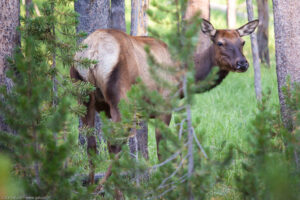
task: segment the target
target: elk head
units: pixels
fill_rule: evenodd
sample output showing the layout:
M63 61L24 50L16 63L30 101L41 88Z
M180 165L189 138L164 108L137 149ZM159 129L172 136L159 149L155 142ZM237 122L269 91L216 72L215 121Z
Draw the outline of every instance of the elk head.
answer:
M247 71L249 65L248 62L243 54L243 46L246 44L242 37L250 34L254 32L254 31L258 25L259 21L255 20L248 23L238 29L234 30L216 30L210 22L204 19L203 18L202 25L202 32L210 37L213 43L214 57L215 62L221 69L229 71L239 72L243 72Z

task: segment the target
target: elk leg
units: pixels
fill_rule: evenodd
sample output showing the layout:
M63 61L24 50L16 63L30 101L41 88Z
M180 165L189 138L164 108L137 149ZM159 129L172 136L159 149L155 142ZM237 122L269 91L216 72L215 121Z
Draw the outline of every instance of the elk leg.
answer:
M89 174L89 182L90 184L94 184L95 166L93 161L92 158L97 152L97 148L96 139L94 135L91 135L87 136L87 151L89 162L90 171ZM89 96L89 102L84 104L87 108L87 112L85 116L81 118L84 125L90 128L94 128L95 118L95 98L94 93L91 93Z
M116 159L119 159L119 156L122 149L122 146L120 144L116 144L112 145L108 142L108 149L110 154L112 153L116 155ZM117 107L118 106L111 106L110 112L112 120L112 122L117 122L121 121L121 116L119 111ZM116 199L117 200L123 200L124 198L122 191L116 187L115 189ZM111 174L112 163L109 167L109 177Z
M159 152L159 144L161 140L162 138L163 140L163 137L160 131L160 129L159 131L156 127L155 134L156 132L156 137L157 151L157 155L159 162L161 159L161 154ZM160 119L167 125L169 125L171 120L171 116L173 115L169 114L171 115L165 115L158 118Z
M112 153L116 155L115 158L116 160L120 158L119 157L121 150L121 145L110 144L109 140L107 143L108 147L109 154L111 154ZM117 106L110 106L110 113L112 121L113 122L119 122L121 119L121 117L118 109ZM96 187L96 191L100 191L102 188L102 186L107 180L111 175L112 171L111 172L112 167L112 163L111 163L108 168L103 179L100 182L97 188ZM122 192L118 189L116 187L116 198L118 199L122 199Z
M120 112L119 111L117 107L118 106L110 106L110 113L112 122L120 122L121 120ZM119 145L113 145L109 143L111 142L108 142L108 147L109 153L117 154L118 153L121 151L121 146Z

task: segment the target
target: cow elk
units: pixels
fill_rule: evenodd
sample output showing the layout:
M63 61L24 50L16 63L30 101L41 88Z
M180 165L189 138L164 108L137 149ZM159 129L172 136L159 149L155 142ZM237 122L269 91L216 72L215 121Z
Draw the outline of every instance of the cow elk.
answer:
M130 36L123 32L116 30L109 29L107 30L97 30L88 36L82 43L89 46L75 55L76 60L86 58L98 61L95 65L85 68L79 65L71 67L70 74L72 79L88 82L92 83L96 88L89 96L89 102L86 103L87 111L86 115L82 119L83 123L90 127L94 127L94 120L95 112L104 111L109 118L114 122L120 121L121 117L118 108L118 104L121 99L126 99L126 93L136 81L138 76L148 89L152 90L156 90L160 87L151 77L145 47L148 46L151 54L157 62L165 66L179 67L172 60L166 44L159 40L151 37ZM238 29L234 30L216 30L209 21L203 19L202 24L202 32L210 37L211 44L202 54L194 55L195 65L195 80L198 82L205 79L214 66L219 67L218 78L216 82L212 87L220 84L230 71L235 72L243 72L247 71L249 65L243 53L243 47L245 43L242 37L250 34L254 31L258 24L258 20L252 21ZM177 77L162 73L161 76L180 87L181 83ZM96 149L96 140L94 136L88 136L88 149ZM121 150L120 146L112 145L108 144L109 153L117 153ZM172 116L155 116L160 118L168 125ZM157 152L159 152L159 143L162 137L158 130L156 133L157 147ZM159 89L159 92L167 98L169 91ZM93 183L93 172L90 177Z

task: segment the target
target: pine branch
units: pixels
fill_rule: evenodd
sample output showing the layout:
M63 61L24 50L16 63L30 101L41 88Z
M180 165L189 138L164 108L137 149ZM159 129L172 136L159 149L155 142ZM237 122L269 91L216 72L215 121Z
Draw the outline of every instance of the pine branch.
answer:
M192 129L193 135L198 146L201 151L207 160L208 157L204 149L197 138L197 136L196 136L194 128L192 128L193 130Z
M168 181L170 178L174 177L179 170L183 164L183 163L185 160L189 155L187 154L181 161L178 166L177 166L175 171L169 176L162 181L162 182L158 187L158 189L160 189L166 186L165 184L167 180Z

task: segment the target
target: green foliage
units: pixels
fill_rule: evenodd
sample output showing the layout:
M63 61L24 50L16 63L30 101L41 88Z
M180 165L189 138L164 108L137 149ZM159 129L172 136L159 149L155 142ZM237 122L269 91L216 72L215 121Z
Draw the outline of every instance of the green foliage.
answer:
M268 96L265 97L259 107L259 111L252 123L251 135L249 135L248 142L252 152L243 152L244 158L242 170L241 174L236 174L236 184L244 199L290 199L298 199L300 194L299 193L300 176L298 156L299 156L299 129L297 128L299 125L299 112L300 108L299 99L299 86L296 86L290 97L289 104L294 113L294 122L296 126L293 133L292 133L285 129L280 119L279 111L275 112L273 107L268 106Z
M74 101L67 89L71 87L69 79L65 79L62 72L64 66L71 66L73 63L73 53L79 49L75 43L78 37L73 28L76 24L75 13L66 6L73 1L61 0L57 1L53 0L42 3L41 16L35 16L32 12L30 17L22 18L22 24L20 28L22 37L21 40L22 46L17 49L14 57L10 59L10 69L6 75L13 80L14 85L10 92L2 87L1 92L3 100L0 104L1 112L4 116L5 122L13 131L0 133L0 147L11 157L13 164L13 173L21 180L24 191L24 196L31 197L46 197L52 199L78 199L87 198L87 189L82 187L80 181L75 176L77 170L75 166L70 165L69 157L76 146L74 135L70 134L70 108Z

